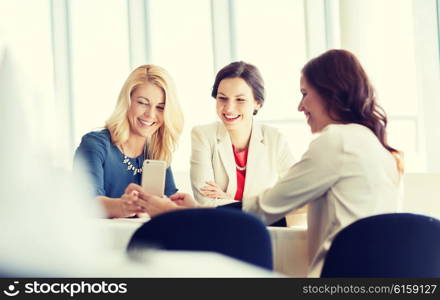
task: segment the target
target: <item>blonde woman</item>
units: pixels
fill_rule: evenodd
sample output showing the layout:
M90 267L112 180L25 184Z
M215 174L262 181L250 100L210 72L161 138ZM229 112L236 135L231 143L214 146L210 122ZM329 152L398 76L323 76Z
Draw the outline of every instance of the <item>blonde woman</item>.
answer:
M105 125L105 129L88 133L83 138L75 153L74 168L82 158L88 172L93 180L96 196L103 206L108 217L127 217L143 211L137 203L136 194L125 195L124 191L130 183L141 184L142 165L145 158L165 161L168 165L164 195L170 196L177 191L170 166L173 152L176 147L183 125L183 115L176 97L174 84L170 76L163 68L153 65L142 65L134 70L129 76L122 87L115 109Z

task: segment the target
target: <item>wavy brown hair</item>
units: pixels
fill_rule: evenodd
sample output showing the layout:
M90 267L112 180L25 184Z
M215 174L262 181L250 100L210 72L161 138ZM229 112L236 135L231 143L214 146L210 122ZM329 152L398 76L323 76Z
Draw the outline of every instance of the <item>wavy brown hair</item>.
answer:
M356 123L367 127L376 135L380 142L396 159L398 170L403 174L403 166L402 153L388 144L387 139L386 127L388 122L386 114L382 107L377 103L374 89L370 82L366 73L357 58L350 52L346 50L333 49L311 60L303 67L302 72L308 82L318 93L323 98L326 109L330 117L337 122L346 123Z

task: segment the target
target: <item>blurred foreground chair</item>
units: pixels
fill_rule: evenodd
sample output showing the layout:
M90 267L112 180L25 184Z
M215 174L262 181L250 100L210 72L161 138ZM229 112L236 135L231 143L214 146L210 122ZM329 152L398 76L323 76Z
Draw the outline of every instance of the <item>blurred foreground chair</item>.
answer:
M407 213L395 213L393 214L385 214L368 217L357 221L346 227L337 234L327 254L321 275L321 277L440 277L440 220L426 216Z
M223 254L267 269L272 270L272 251L270 235L263 222L255 216L241 211L230 209L214 209L191 209L174 211L157 216L140 227L133 235L127 247L129 253L151 247L169 250L210 251Z

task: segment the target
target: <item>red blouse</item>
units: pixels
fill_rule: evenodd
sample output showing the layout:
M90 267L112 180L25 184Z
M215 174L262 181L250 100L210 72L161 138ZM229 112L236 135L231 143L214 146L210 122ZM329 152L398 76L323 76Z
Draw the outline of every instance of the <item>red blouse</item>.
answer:
M236 167L237 181L237 188L236 193L234 199L242 201L244 188L245 185L246 169L242 170L237 169ZM238 151L236 150L234 144L233 146L233 150L235 162L237 166L242 167L240 168L246 167L247 164L248 148L244 149L245 150Z

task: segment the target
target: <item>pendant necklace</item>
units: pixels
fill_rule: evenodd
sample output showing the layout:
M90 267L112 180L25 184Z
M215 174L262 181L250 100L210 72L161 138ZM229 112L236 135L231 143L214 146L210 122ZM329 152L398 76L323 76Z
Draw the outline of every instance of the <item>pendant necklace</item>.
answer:
M239 171L243 171L246 170L247 166L246 165L243 167L241 167L237 164L236 163L236 167Z
M124 155L122 163L127 165L127 170L130 171L132 170L133 171L133 175L140 174L142 173L142 167L140 168L136 168L132 163L130 158L126 155L123 147L121 143L121 147L123 155Z

